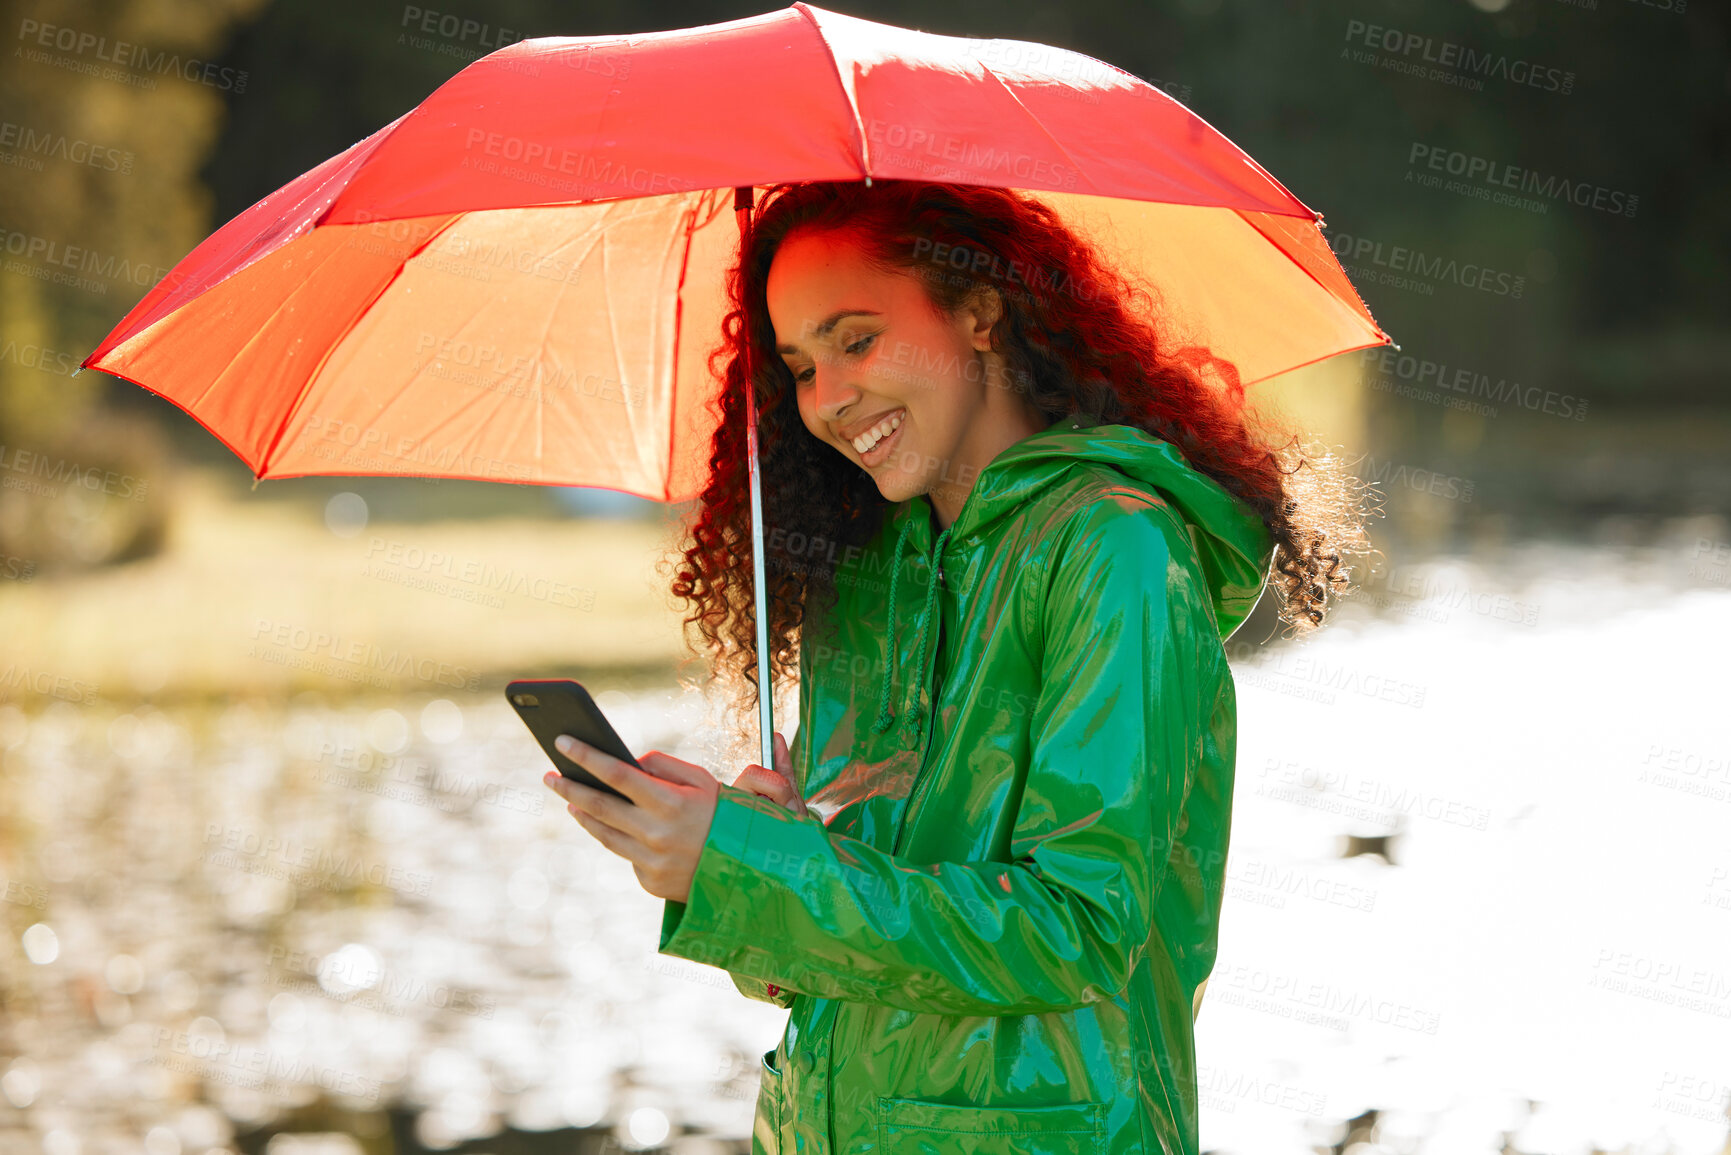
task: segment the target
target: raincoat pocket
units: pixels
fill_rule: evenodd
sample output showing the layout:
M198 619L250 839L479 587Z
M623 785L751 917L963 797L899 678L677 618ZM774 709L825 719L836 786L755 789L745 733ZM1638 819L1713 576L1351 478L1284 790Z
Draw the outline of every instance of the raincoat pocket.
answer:
M760 1061L760 1088L754 1117L751 1155L778 1155L782 1151L781 1134L783 1087L782 1073L774 1064L776 1053L773 1049L762 1054Z
M1105 1155L1105 1106L1099 1101L1029 1107L955 1105L911 1099L878 1097L878 1150L884 1155L955 1155L1012 1151L1020 1155Z

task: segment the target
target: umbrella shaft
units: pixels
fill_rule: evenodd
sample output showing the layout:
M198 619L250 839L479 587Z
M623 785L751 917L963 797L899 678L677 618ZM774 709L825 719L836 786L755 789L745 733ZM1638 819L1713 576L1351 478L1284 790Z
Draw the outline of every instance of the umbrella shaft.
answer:
M757 670L762 766L774 770L773 743L773 709L768 642L768 616L766 612L766 575L761 484L758 449L757 418L753 384L748 377L747 388L748 457L753 544Z
M761 480L759 466L758 427L752 345L748 326L745 343L745 380L749 483L753 545L754 597L761 763L764 768L774 769L773 733L774 729L768 638L767 594ZM749 230L754 190L750 185L735 188L735 211L743 249Z

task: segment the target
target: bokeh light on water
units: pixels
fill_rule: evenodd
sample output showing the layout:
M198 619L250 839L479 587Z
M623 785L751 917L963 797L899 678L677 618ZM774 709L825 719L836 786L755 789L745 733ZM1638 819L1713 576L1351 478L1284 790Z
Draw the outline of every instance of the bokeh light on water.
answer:
M1295 1153L1335 1144L1374 1111L1376 1151L1721 1151L1731 1081L1731 792L1717 666L1731 644L1731 590L1680 570L1677 552L1578 550L1434 562L1407 575L1399 597L1366 596L1312 643L1234 648L1242 731L1222 951L1197 1024L1205 1147ZM84 1153L143 1134L146 1151L203 1153L319 1111L342 1121L406 1109L417 1145L437 1150L513 1128L550 1136L590 1133L626 1149L743 1150L756 1091L757 1055L775 1044L785 1013L739 997L723 972L655 954L661 906L538 782L546 761L500 695L328 700L306 695L203 707L0 706L8 940L2 963L14 1057L0 1077L7 1149ZM630 745L722 765L696 695L596 685L598 700Z
M204 1125L214 1116L244 1128L267 1127L316 1102L348 1118L398 1104L414 1110L416 1141L435 1150L501 1130L608 1129L628 1148L662 1147L675 1130L738 1135L748 1131L757 1053L738 1049L773 1031L777 1010L738 998L723 974L655 955L661 904L640 890L629 867L583 833L539 780L546 760L501 696L323 703L308 694L278 707L252 701L211 707L0 706L9 929L3 976L18 1055L0 1081L12 1118L0 1115L0 1136L29 1144L125 1142L145 1116L198 1152L235 1142ZM671 691L602 694L635 744L702 758L698 704ZM200 1097L205 1114L183 1114Z

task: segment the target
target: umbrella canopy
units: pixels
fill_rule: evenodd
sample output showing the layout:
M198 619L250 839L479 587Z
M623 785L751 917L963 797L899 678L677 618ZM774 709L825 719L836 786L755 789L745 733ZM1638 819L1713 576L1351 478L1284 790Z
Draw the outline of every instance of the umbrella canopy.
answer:
M733 191L784 182L900 178L1015 188L1043 200L1126 269L1156 287L1175 333L1235 362L1246 384L1352 349L1387 343L1321 235L1317 215L1226 138L1156 88L1099 60L1042 44L939 36L854 18L802 3L757 17L663 33L523 40L468 65L413 110L254 205L203 242L131 310L83 364L133 381L187 410L263 478L321 475L427 476L611 488L662 501L686 501L701 491L714 427L708 354L719 344L726 270L738 257Z

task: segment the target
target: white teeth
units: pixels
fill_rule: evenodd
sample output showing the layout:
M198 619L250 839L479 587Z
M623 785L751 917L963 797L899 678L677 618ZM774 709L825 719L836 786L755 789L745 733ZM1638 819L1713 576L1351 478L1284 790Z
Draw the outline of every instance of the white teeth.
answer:
M862 455L870 451L878 441L892 433L902 422L905 412L899 411L852 441L853 447Z

